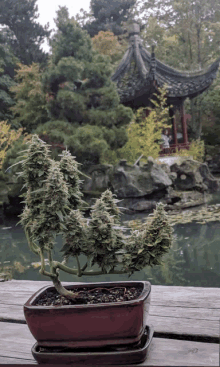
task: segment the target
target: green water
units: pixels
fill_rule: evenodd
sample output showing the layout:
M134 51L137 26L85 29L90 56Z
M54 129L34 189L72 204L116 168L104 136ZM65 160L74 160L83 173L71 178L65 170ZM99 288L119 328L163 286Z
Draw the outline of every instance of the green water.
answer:
M220 221L206 224L198 224L194 223L174 226L175 243L169 253L165 255L163 265L152 268L146 268L140 272L133 274L128 280L148 280L153 284L184 286L220 287ZM0 273L2 265L9 266L13 265L13 278L27 280L48 280L48 278L39 274L39 269L30 264L39 262L38 256L30 252L25 236L24 232L20 225L16 226L18 219L5 219L4 225L0 225ZM78 278L75 276L61 272L61 281L102 281L125 280L129 278L125 275L105 275L97 277L84 277ZM61 240L59 237L54 252L54 258L61 261L61 255L58 250L61 248ZM132 216L124 216L123 220L132 220L138 218L144 218L144 214L139 214ZM220 192L212 198L212 203L220 202ZM85 257L81 256L80 260L83 265L85 262ZM73 260L69 265L76 265ZM18 264L14 267L15 260Z

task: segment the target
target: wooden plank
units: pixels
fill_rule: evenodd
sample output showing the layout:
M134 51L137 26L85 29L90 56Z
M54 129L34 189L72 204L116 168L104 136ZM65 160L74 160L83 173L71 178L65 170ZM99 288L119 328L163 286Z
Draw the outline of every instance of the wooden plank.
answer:
M190 307L203 308L220 309L220 288L213 288L191 287L167 286L160 286L152 286L152 293L151 297L152 305L158 306L181 307ZM37 281L15 280L0 283L0 301L6 292L8 295L13 294L13 298L16 299L16 294L23 297L23 303L25 302L26 298L41 288L47 285L51 285L53 283L49 281ZM63 282L64 285L70 284L72 283L67 282Z
M201 308L220 309L220 288L213 288L191 287L169 286L152 286L152 304L158 306L181 307L192 307Z
M154 338L149 352L147 360L139 365L146 366L219 366L219 344L212 344L197 342L166 339Z
M213 321L218 322L220 315L219 309L209 309L197 307L197 308L183 307L155 306L151 301L150 312L152 316L180 318L184 318L186 317L190 319L194 319L195 318L205 320L203 319L208 319Z
M171 334L184 336L197 336L205 338L206 337L210 337L219 338L219 322L205 320L195 319L182 318L164 317L153 317L150 315L148 320L149 324L154 325L155 332L161 333L170 335Z
M28 360L16 358L5 357L1 357L0 355L0 365L5 364L22 364L22 365L26 364L30 365L31 364L37 364L37 362L32 360Z
M174 340L169 339L153 338L152 344L146 361L136 366L150 366L148 365L161 366L218 366L219 358L219 344L214 344L197 342ZM19 364L28 363L35 363L31 353L31 348L35 341L28 328L26 325L7 323L0 323L0 363L10 364L11 363Z
M149 315L148 323L154 325L154 331L166 334L185 335L192 335L204 337L219 337L219 317L216 317L216 320L210 320L204 317L204 319L200 319L200 315L194 318L187 314L190 309L184 309L178 310L183 313L180 317L166 316L158 316L164 310L158 309L158 315ZM23 306L8 305L1 305L1 312L0 321L4 320L9 321L13 321L15 320L22 323L25 323L25 319L23 313ZM193 309L193 313L196 313L195 309ZM185 318L183 315L185 312ZM172 313L172 309L170 312Z
M220 289L216 288L183 287L159 286L152 286L152 291L150 313L148 322L154 325L155 331L159 333L171 333L179 335L193 335L219 337L220 294ZM51 285L51 282L31 281L23 281L14 280L0 284L0 320L14 320L20 322L24 322L23 305L30 296L39 289L46 285Z

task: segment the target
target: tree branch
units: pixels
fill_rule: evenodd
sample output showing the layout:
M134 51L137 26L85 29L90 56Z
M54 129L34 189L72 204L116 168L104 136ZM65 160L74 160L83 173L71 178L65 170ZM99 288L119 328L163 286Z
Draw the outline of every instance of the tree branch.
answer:
M82 275L82 273L79 260L78 255L74 256L76 257L78 269L78 277L81 277Z

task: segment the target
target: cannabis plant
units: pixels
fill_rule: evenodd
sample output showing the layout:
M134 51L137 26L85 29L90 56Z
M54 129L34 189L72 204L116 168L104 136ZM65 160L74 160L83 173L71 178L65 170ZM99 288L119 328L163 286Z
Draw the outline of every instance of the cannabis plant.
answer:
M25 154L24 158L21 162L22 168L20 175L24 180L27 191L25 195L24 206L20 221L24 228L30 248L35 253L40 256L41 264L40 273L51 278L56 289L61 295L71 299L77 298L77 294L69 291L63 287L59 279L59 272L61 271L80 276L84 275L119 274L126 273L130 275L134 272L142 269L146 266L158 265L163 254L168 251L172 243L172 230L162 204L158 204L149 226L145 223L141 231L132 231L130 235L125 236L123 229L120 224L120 210L117 205L118 201L110 190L106 190L91 208L90 217L85 217L82 208L82 193L80 189L81 182L79 178L80 172L78 168L78 164L68 151L63 152L58 162L50 158L49 151L49 146L36 135L34 135ZM63 262L53 260L53 250L57 235L62 235L63 243L61 250L63 257ZM77 262L77 268L68 267L69 257L75 257ZM82 254L86 255L88 261L82 266L78 257ZM49 270L45 264L45 255L49 261ZM99 270L95 271L94 266L98 266Z

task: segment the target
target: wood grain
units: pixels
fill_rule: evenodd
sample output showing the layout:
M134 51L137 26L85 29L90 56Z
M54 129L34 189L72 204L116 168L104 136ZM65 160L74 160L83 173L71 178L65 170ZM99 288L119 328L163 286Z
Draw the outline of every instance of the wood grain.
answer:
M204 337L219 337L220 300L220 288L214 288L184 287L166 286L152 286L152 290L150 312L148 322L154 326L155 332L167 334L171 333L178 335L196 335ZM0 320L21 322L25 322L23 311L23 305L34 292L47 285L51 285L51 281L25 281L14 280L6 282L0 283Z
M218 366L219 358L219 345L215 344L196 342L175 340L154 338L153 339L146 361L141 364L136 365L139 366L150 366L148 365L159 366ZM28 328L26 325L7 323L0 323L0 363L9 364L13 363L16 364L20 364L35 363L31 353L31 348L35 341Z

